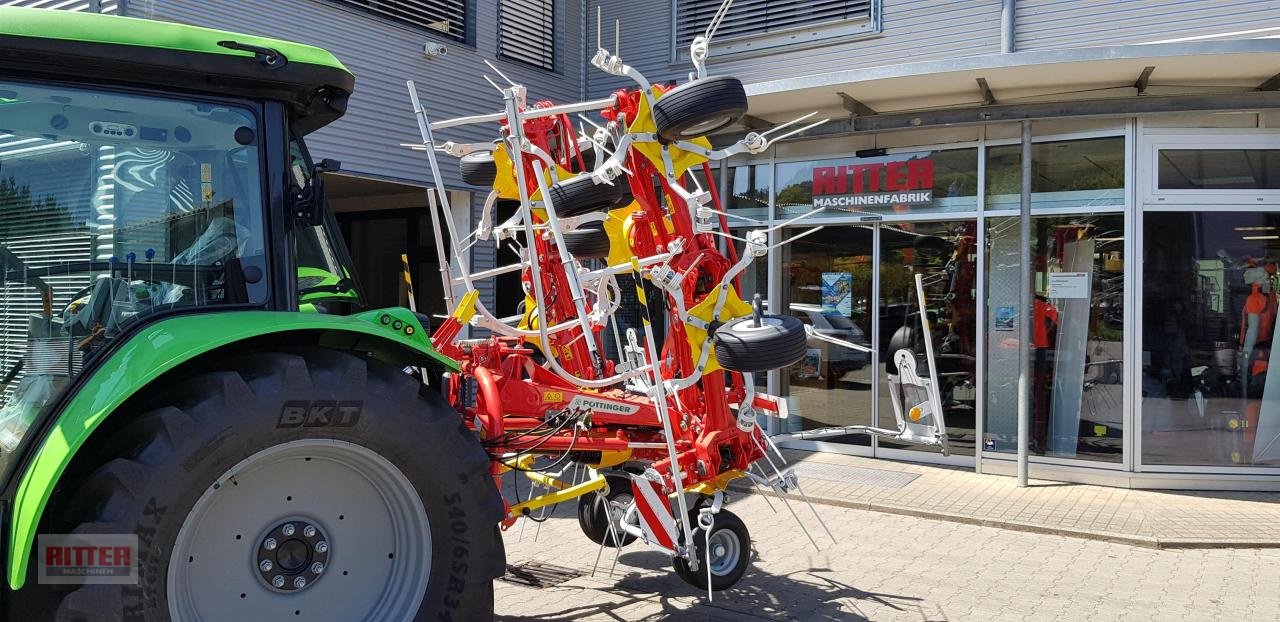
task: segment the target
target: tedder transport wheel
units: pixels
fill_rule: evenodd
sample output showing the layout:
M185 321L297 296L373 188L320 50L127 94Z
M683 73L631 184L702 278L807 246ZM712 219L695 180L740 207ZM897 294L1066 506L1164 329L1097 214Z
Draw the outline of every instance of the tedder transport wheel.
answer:
M698 137L724 128L738 121L748 110L747 97L742 83L736 78L725 76L713 76L686 83L662 95L653 105L653 116L659 137L668 142Z
M488 473L489 461L477 439L439 395L390 365L335 350L307 348L291 352L259 352L222 360L214 368L177 379L132 412L116 414L129 420L95 445L98 458L64 495L49 529L71 529L71 533L138 533L140 585L87 585L65 595L52 611L55 622L98 620L195 621L305 620L350 621L482 620L493 617L492 579L504 573L503 547L497 526L504 509Z
M618 547L615 543L615 533L622 547L636 540L634 536L622 531L617 523L633 499L630 479L619 476L606 476L607 492L603 491L599 494L589 494L579 497L578 518L582 531L592 542L610 547ZM610 510L614 517L614 532L610 533L605 507L606 502L611 506Z
M620 177L612 184L595 184L589 174L581 174L553 185L549 189L549 196L557 216L570 217L624 206L632 200L630 189L625 178Z
M563 232L565 248L573 257L580 260L608 258L610 250L610 240L604 229L604 222L592 222L581 225L576 230Z
M715 331L715 353L721 366L728 370L742 372L759 372L787 367L802 359L807 349L807 336L800 320L791 316L765 315L757 327L754 317L736 319L722 325Z
M478 151L462 156L459 161L459 167L462 180L469 185L485 187L492 187L497 175L497 170L492 151Z
M707 590L707 545L710 541L711 589L717 591L728 589L737 583L744 575L750 563L750 539L748 530L740 518L726 510L722 510L716 515L709 539L705 531L697 531L693 537L699 562L697 571L690 568L687 561L681 557L674 558L674 569L683 580L701 590Z

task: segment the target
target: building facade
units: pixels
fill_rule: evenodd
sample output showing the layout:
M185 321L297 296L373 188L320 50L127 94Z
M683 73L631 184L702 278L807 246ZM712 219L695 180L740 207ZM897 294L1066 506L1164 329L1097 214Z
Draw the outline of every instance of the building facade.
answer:
M1028 393L1032 477L1139 487L1280 489L1280 372L1269 373L1280 249L1280 4L1272 0L979 0L847 0L824 2L739 0L716 35L708 63L711 73L735 75L747 85L751 113L718 143L815 111L829 122L755 155L726 162L717 169L723 196L743 227L807 217L775 232L776 242L794 239L748 277L744 288L831 335L874 346L869 357L815 342L802 364L769 375L769 389L789 398L791 418L769 424L778 433L838 425L894 425L886 378L895 349L934 341L952 454L854 436L794 443L797 447L962 465L985 472L1012 473L1017 433L1019 327L1031 322L1032 381ZM349 115L310 140L317 156L343 159L345 172L329 186L367 288L395 303L398 254L408 251L417 271L421 307L437 308L441 299L425 207L426 158L398 145L418 140L403 81L414 78L435 118L475 113L495 106L486 59L541 99L560 101L604 95L628 84L586 66L598 39L655 82L687 79L687 46L720 4L715 0L437 2L443 9L414 9L424 3L365 0L132 0L68 2L25 0L16 4L109 11L289 38L330 48L359 76ZM458 224L469 225L484 196L445 168ZM1019 239L1022 171L1030 170L1031 240ZM914 276L923 274L932 331L920 331ZM1031 246L1033 282L1020 282L1022 245ZM1034 310L1020 314L1021 287L1033 288ZM497 260L476 250L472 265L486 268Z

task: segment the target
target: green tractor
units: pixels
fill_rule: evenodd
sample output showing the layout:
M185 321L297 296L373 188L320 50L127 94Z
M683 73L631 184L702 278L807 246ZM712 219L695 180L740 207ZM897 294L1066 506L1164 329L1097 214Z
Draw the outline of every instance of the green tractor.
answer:
M482 446L433 386L457 364L432 349L425 318L406 309L362 310L353 271L323 194L322 173L336 165L311 161L302 138L343 115L355 79L332 54L310 46L177 24L59 11L0 8L0 538L5 574L0 610L9 620L377 620L477 620L492 616L492 579L503 572L505 560L497 524L504 514Z

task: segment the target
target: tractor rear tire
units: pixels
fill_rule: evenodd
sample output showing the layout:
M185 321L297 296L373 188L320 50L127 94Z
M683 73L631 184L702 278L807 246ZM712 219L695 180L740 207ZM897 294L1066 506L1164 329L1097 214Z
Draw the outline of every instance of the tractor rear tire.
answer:
M697 138L724 128L740 120L748 111L747 96L740 80L727 76L713 76L689 82L663 94L653 105L653 116L659 138L668 142Z
M459 161L460 174L464 183L474 186L478 186L491 189L496 179L497 169L492 151L478 151L462 156Z
M720 366L731 371L746 372L759 372L785 368L803 359L807 349L807 337L802 322L795 317L779 315L763 315L760 327L755 325L754 317L738 318L722 325L715 332L715 353Z
M610 533L609 520L605 513L605 503L609 504L615 517L619 519L633 499L631 484L629 478L618 476L606 476L608 492L600 494L589 494L579 497L578 508L578 519L580 527L589 540L597 544L602 544L607 547L616 548L624 547L635 540L635 536L621 531L616 522L614 526L614 533ZM620 546L614 543L620 541Z
M610 252L610 239L605 231L603 222L592 222L584 224L573 230L563 232L565 249L571 256L580 261L591 259L602 259L608 257Z
M76 472L89 474L62 490L40 532L138 534L138 585L85 585L65 594L51 611L54 622L101 620L385 620L490 619L493 614L493 579L505 571L503 547L497 524L503 515L503 505L489 475L489 460L475 436L439 395L389 364L327 348L239 354L165 384L156 396L137 399L131 411L116 414L122 423L96 442Z
M751 549L749 532L741 519L728 510L721 510L715 517L709 537L712 545L711 566L711 590L718 591L729 589L741 580L750 565ZM688 561L681 557L676 557L673 564L677 575L687 583L701 590L707 590L708 571L706 567L708 534L700 529L694 536L694 544L699 563L696 571L690 567Z
M630 190L625 177L620 177L611 184L596 184L589 174L581 174L550 186L548 190L550 200L557 216L566 218L603 210L608 210L624 206L632 201Z

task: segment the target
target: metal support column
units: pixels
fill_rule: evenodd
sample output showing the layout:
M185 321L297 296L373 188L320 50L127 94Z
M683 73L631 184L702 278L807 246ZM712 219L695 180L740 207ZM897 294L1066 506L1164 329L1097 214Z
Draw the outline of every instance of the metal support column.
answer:
M1032 274L1030 242L1031 232L1031 157L1032 151L1031 122L1025 119L1021 124L1021 185L1020 208L1020 310L1018 314L1019 344L1019 362L1017 444L1017 487L1026 487L1028 482L1030 407L1031 380L1030 375L1030 345L1034 315L1034 299L1032 289Z
M1011 53L1015 51L1015 33L1016 35L1015 6L1016 0L1002 0L1001 9L1001 53Z

